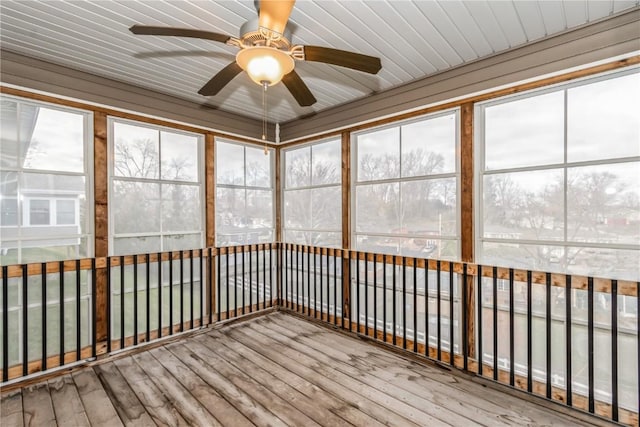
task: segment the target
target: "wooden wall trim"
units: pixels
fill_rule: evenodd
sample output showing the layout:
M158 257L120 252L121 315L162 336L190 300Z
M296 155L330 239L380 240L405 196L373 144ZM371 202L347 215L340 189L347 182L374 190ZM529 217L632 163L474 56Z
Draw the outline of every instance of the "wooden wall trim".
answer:
M503 86L581 66L634 52L639 49L640 36L637 29L640 18L640 8L637 7L617 16L572 30L550 38L535 42L454 68L399 87L381 92L344 105L326 110L310 117L281 124L281 138L288 142L301 142L311 136L316 139L338 129L353 131L356 123L369 127L381 124L379 117L396 116L391 120L400 120L399 113L413 109L418 111L406 113L413 116L424 114L423 106L434 104ZM511 89L505 93L495 92L493 96L512 93ZM456 104L468 102L473 98L466 98ZM550 81L542 81L539 85L548 85ZM519 90L531 89L531 85L527 85ZM565 76L569 78L576 78L577 74Z
M205 157L204 161L205 167L205 181L206 231L206 246L209 247L215 246L215 201L216 197L215 178L215 139L213 134L205 134L205 150L204 148Z
M104 112L94 112L93 119L94 145L93 149L94 155L93 163L94 175L93 179L94 187L94 257L106 257L109 253L109 228L108 221L109 217L108 198L108 148L107 135L108 131L107 116ZM96 299L96 338L100 341L106 339L107 309L107 272L105 268L97 268L96 273L95 291Z
M341 135L341 144L342 152L341 154L342 170L342 249L351 249L351 136L349 132L343 132Z
M474 253L474 171L474 145L473 141L474 129L474 105L471 101L461 105L460 114L460 189L461 201L460 212L461 254L461 261L471 263L475 262Z
M282 160L281 158L282 152L280 148L276 148L274 151L275 157L275 226L276 242L282 242L282 219L283 215L282 208L282 199L283 195L282 188Z

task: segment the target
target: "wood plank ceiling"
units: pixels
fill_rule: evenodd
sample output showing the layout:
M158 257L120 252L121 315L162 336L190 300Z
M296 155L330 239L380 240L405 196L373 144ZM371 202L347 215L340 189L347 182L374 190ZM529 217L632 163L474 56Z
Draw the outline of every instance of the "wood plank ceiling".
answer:
M380 73L374 76L326 64L297 62L296 69L319 101L313 107L300 107L281 84L269 89L269 121L284 122L339 105L490 55L602 19L638 5L640 1L554 1L550 0L480 1L360 1L298 1L292 13L290 23L294 44L317 45L359 52L381 57L383 66ZM177 26L215 31L237 36L241 25L257 15L252 1L175 0L73 1L23 1L3 0L0 5L0 47L6 50L131 84L253 118L262 118L261 91L243 72L215 97L203 97L196 92L213 75L234 59L236 48L210 41L169 37L134 36L127 29L134 24Z

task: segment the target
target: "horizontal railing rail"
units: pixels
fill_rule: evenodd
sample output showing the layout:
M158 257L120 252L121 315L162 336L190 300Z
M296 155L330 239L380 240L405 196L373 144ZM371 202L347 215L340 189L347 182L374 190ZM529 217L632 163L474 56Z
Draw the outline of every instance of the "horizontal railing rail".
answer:
M638 355L640 351L638 337L638 282L488 266L475 264L291 244L282 244L281 252L282 307L376 340L532 394L624 424L638 425Z
M475 264L291 244L270 243L5 266L0 269L2 282L2 359L0 376L4 385L35 374L75 364L202 327L274 307L303 315L476 375L611 420L631 425L638 425L639 389L638 282L507 268Z

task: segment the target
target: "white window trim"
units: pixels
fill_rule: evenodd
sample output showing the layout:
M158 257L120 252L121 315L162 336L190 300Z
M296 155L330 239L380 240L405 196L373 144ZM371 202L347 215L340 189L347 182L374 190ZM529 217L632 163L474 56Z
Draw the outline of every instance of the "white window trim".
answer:
M569 162L567 158L567 147L566 110L567 106L566 95L567 91L574 88L632 74L637 73L640 66L635 66L619 70L615 70L566 82L531 90L478 103L474 105L474 211L475 232L474 241L474 251L477 260L481 260L483 243L523 244L528 245L551 246L563 249L572 248L591 248L633 250L640 250L640 245L574 241L567 238L567 217L568 213L567 204L567 171L572 168L591 166L620 164L640 162L640 156ZM565 184L563 212L564 210L564 235L562 240L536 240L526 239L492 238L484 237L484 225L483 180L484 176L495 175L516 172L537 171L554 169L563 171ZM535 97L557 91L561 91L565 93L564 107L565 111L563 145L564 145L563 162L542 165L486 170L485 161L485 143L484 120L486 108L519 100Z
M342 177L341 175L338 183L322 184L315 185L311 184L304 186L288 188L286 184L286 153L305 148L310 148L310 176L312 180L313 173L312 169L313 165L313 151L311 147L325 143L338 141L341 147L341 138L333 136L316 140L281 150L281 168L280 172L282 177L282 192L281 196L282 216L282 238L283 242L287 242L286 237L287 231L294 232L317 233L333 233L342 234L342 221L340 227L341 228L331 229L293 228L289 228L285 226L286 222L284 207L286 193L295 191L321 189L324 188L339 188L342 195ZM342 152L341 148L340 153Z
M357 236L376 236L391 237L405 239L417 237L438 240L458 241L456 259L461 259L461 226L460 222L461 212L461 164L460 153L461 135L460 106L409 119L395 122L357 132L351 133L351 198L350 202L351 214L351 249L357 249ZM456 235L423 235L387 233L374 233L356 232L357 213L356 208L356 186L389 183L398 183L440 179L445 178L456 178ZM402 161L400 161L399 177L377 180L358 181L357 173L358 165L358 159L357 140L358 136L387 129L408 125L422 121L445 116L455 114L455 144L456 148L455 167L455 172L420 176L402 177ZM400 136L399 149L402 157L402 139Z
M147 183L192 186L199 186L199 197L202 202L206 201L204 164L205 152L204 134L189 132L165 126L155 125L113 116L107 116L108 140L108 200L113 200L114 194L113 186L115 181L142 182ZM121 123L137 127L151 129L159 133L163 131L197 138L198 149L197 174L197 181L179 180L172 180L157 178L140 178L121 176L116 175L114 169L115 152L114 129L114 123ZM180 235L200 235L200 247L204 247L206 230L206 203L201 203L200 211L201 217L201 230L171 231L163 231L162 226L162 215L160 215L160 231L154 232L128 233L115 233L113 229L114 219L113 209L109 207L109 228L108 232L109 246L109 255L114 257L115 242L116 238L139 237L159 237L161 246L157 252L164 251L162 237ZM158 155L160 160L158 172L158 176L161 176L162 153L161 148L161 139L159 134L158 145Z
M3 166L2 170L16 173L18 182L21 182L21 177L23 173L34 174L46 174L85 177L85 195L86 211L85 224L80 224L79 211L76 217L76 222L80 231L83 225L86 232L70 235L69 238L87 239L86 254L87 258L93 256L95 236L94 229L95 222L94 207L94 138L93 115L92 111L41 101L37 101L12 95L0 94L1 98L17 103L18 112L23 105L39 108L46 108L78 114L83 116L83 172L75 172L16 167L7 167ZM18 237L14 240L17 244L16 249L19 255L18 263L22 263L22 240L41 240L47 237L39 237L35 239L22 237L22 230L26 225L20 223L16 226L6 226L18 228ZM28 211L19 202L17 218L24 218L24 211ZM19 188L16 198L21 202L25 196ZM22 147L19 146L18 158ZM64 238L64 236L56 236L56 238Z
M214 177L214 184L216 203L217 206L217 188L240 189L245 189L245 204L246 202L246 190L270 191L272 203L272 226L265 228L252 228L245 231L232 233L224 233L225 236L234 235L246 235L252 233L264 231L271 231L274 240L275 242L277 233L276 224L276 218L277 214L276 209L275 162L276 150L270 147L266 148L270 154L270 186L266 187L254 186L246 186L246 148L258 148L255 144L245 143L231 139L216 136L214 140L214 151L215 169L217 174L218 150L218 143L223 143L235 145L243 147L244 181L244 185L234 184L221 184L217 183L217 175ZM214 234L215 245L219 247L218 237L219 233L218 228L218 223L216 220L216 227Z

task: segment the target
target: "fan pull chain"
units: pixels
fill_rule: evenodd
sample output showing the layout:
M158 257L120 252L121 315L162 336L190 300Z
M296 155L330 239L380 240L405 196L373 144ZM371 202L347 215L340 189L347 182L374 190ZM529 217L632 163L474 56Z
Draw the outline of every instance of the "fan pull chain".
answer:
M267 132L267 94L268 82L264 81L263 83L262 105L263 109L262 132L262 140L265 141L264 150L264 154L268 156L268 149L266 144Z

